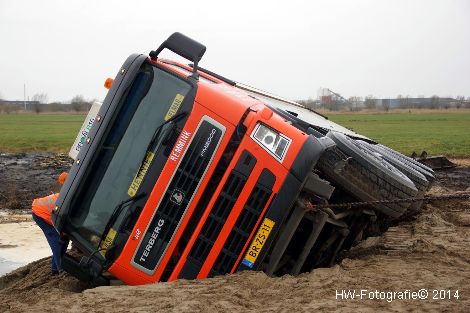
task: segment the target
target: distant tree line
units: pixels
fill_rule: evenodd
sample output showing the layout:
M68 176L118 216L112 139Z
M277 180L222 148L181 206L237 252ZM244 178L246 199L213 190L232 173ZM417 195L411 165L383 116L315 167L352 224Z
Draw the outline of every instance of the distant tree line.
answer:
M87 112L91 108L92 104L96 99L90 100L85 99L82 95L78 95L74 97L68 102L48 102L48 97L47 93L37 93L32 96L31 101L26 101L26 111L31 111L36 113L47 112ZM0 113L4 113L8 114L12 113L16 113L20 111L24 111L23 101L10 101L4 100L0 92Z
M388 111L393 108L411 109L416 108L439 109L458 108L470 108L470 97L458 96L454 98L447 97L445 98L434 95L428 98L421 96L414 98L407 95L399 95L395 98L391 99L379 99L371 94L364 97L356 96L349 97L348 99L336 97L328 97L325 99L316 99L310 98L301 100L297 100L298 103L314 110L321 109L332 111L347 110L351 111L368 110L379 110ZM27 101L26 110L37 113L46 112L87 112L95 100L86 100L83 95L77 95L68 102L48 102L48 97L47 93L37 93L32 96L32 101ZM10 101L2 100L2 95L0 92L0 113L4 113L8 114L20 111L25 111L21 101Z
M333 97L335 96L316 99L311 98L304 100L297 100L298 103L312 109L320 109L332 111L347 110L351 111L368 110L382 110L387 112L392 109L409 109L424 108L429 109L470 108L470 97L458 96L454 98L448 97L440 97L436 95L429 97L420 96L415 98L408 96L399 95L395 98L387 99L379 99L372 94L364 97L356 96L349 97L348 99Z

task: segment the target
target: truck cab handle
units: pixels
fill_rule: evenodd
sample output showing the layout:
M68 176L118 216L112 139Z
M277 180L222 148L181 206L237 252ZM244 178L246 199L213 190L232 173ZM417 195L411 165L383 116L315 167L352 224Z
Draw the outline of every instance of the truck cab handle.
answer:
M192 77L198 80L197 68L198 70L198 62L200 61L206 50L206 47L200 43L178 32L176 32L171 35L161 44L157 50L152 50L149 54L151 60L156 61L159 54L166 48L188 60L192 61L194 64L193 69L193 73Z

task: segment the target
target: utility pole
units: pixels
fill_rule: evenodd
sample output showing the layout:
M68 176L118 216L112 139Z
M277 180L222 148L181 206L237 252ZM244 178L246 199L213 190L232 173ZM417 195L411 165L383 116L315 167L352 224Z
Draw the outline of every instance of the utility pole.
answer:
M24 82L24 109L26 112L26 85Z

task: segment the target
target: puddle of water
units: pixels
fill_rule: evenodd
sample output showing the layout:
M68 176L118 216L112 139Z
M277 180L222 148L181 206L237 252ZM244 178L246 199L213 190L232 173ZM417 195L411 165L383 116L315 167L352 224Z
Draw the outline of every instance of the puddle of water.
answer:
M26 263L21 263L9 261L4 259L0 257L0 276L2 276L22 266L26 265Z
M12 271L27 264L51 255L51 250L44 235L39 227L35 223L30 221L31 222L8 223L0 224L0 276Z

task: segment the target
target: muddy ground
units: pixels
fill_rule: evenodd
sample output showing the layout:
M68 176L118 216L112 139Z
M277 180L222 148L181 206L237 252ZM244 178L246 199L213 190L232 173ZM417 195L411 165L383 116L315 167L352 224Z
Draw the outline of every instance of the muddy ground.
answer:
M18 154L12 154L0 153L0 211L5 210L14 210L18 213L30 210L32 199L45 196L53 192L57 191L57 177L63 171L68 171L73 161L71 158L64 154L48 154L44 153Z
M379 237L370 237L345 254L341 262L333 267L318 269L296 277L288 276L273 279L260 272L246 272L199 281L180 281L133 287L126 286L101 287L87 290L84 285L66 274L50 278L50 259L41 259L0 278L0 312L153 312L158 311L169 312L192 311L202 312L227 311L309 311L317 310L324 312L334 310L347 312L408 311L466 312L470 306L470 201L453 200L429 203L418 213L396 223ZM0 207L16 203L9 209L24 209L23 205L29 205L31 196L47 191L49 187L39 186L45 183L54 183L55 176L69 164L67 158L62 156L41 155L30 157L36 161L26 164L8 164L8 157L2 156L0 160L5 166L0 167L0 193L6 195L6 199L0 201ZM449 171L437 173L438 180L428 193L432 195L470 190L470 160L459 160L460 167ZM402 297L410 298L409 293L420 291L419 296L426 296L427 290L427 299L398 299L400 294L396 293L394 299L388 298L395 292L402 292ZM354 300L341 298L342 290L357 293ZM10 192L5 182L12 181L22 193ZM374 295L376 290L383 293L377 295L386 299L366 299ZM22 197L17 201L8 195L18 195ZM37 164L42 167L42 171L37 171ZM360 299L361 289L365 295ZM26 170L21 171L21 166L26 166ZM23 184L22 179L29 181Z

